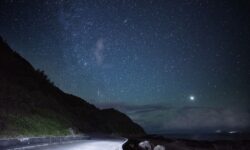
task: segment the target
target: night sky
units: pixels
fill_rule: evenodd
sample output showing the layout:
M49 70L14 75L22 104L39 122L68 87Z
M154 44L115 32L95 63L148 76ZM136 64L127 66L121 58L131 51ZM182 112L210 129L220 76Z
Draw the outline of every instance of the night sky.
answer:
M0 0L0 34L10 45L14 49L29 61L35 68L43 70L55 84L65 92L74 94L102 108L113 107L125 112L135 121L141 125L150 133L185 132L213 132L221 130L229 131L233 130L240 131L248 131L250 127L250 24L250 6L247 1L211 0L157 0L153 1L135 0L105 0L99 1L85 0Z

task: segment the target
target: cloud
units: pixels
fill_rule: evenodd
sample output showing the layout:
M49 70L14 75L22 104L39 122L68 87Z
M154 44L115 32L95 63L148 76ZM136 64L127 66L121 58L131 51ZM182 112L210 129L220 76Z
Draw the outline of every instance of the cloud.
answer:
M100 39L98 39L95 45L94 54L96 59L96 63L99 65L102 65L104 60L104 54L103 56L104 48L104 41L101 37Z
M227 130L234 129L245 129L250 128L250 112L245 109L222 108L216 107L218 108L212 107L199 107L201 106L191 107L186 106L184 107L175 107L168 105L159 104L151 105L134 105L123 103L116 103L100 103L96 105L102 108L115 108L121 111L126 113L128 115L135 121L141 125L149 132L160 132L179 131L188 130L186 131L199 130L210 130L223 129Z
M186 108L176 109L175 116L175 117L168 119L170 120L165 120L162 124L164 129L191 129L189 130L196 129L205 128L209 129L221 127L226 128L244 128L249 127L250 123L250 114L247 112L242 110L238 110L227 108L212 108L196 107L192 108Z

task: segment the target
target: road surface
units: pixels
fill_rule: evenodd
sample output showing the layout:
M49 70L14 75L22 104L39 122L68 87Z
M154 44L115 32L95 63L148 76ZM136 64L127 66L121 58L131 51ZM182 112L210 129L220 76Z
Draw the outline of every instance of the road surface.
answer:
M106 140L96 139L94 140L87 140L77 141L69 143L59 144L44 146L34 147L30 147L20 148L23 150L27 150L25 149L32 150L122 150L122 145L127 141L125 140L116 140L118 139L112 140ZM16 150L18 150L17 148Z

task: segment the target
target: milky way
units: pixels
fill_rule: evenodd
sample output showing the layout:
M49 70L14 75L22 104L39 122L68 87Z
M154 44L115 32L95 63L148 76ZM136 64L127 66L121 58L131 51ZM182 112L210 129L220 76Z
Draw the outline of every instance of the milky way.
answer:
M250 124L249 105L250 78L249 59L250 42L249 6L248 2L214 1L207 0L197 1L165 1L161 0L157 1L125 1L105 0L101 1L63 0L36 0L32 1L24 0L1 0L0 5L0 34L12 47L29 61L37 68L44 70L51 80L59 87L66 92L74 94L100 107L114 107L127 113L149 131L154 132L172 130L203 130L207 129L218 130L223 127L230 129L249 129Z

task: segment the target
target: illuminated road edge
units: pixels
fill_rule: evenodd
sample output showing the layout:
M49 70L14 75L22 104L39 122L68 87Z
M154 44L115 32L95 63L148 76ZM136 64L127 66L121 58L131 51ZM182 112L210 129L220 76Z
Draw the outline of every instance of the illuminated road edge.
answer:
M93 140L87 140L71 141L59 143L49 144L43 144L28 146L16 148L8 149L9 150L120 150L124 149L122 147L127 141L127 139L119 139L121 140L113 139L97 139Z
M48 145L58 143L56 144L62 143L76 141L82 140L86 140L90 138L89 136L85 135L75 135L73 136L53 136L35 137L28 137L16 138L0 139L0 148L1 150L8 149L12 149L22 147L32 146L39 145Z

